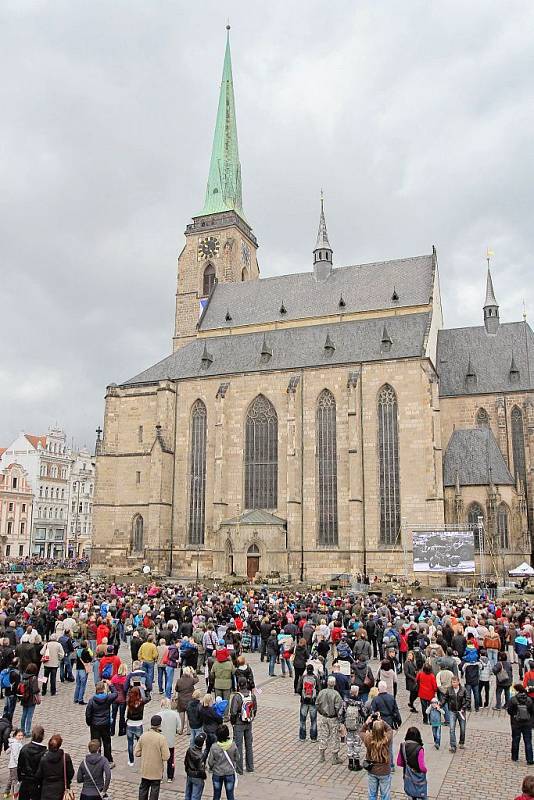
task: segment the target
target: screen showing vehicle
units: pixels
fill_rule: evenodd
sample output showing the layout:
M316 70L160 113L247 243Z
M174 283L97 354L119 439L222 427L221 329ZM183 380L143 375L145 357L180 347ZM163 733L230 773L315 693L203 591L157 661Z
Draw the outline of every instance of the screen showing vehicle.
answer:
M413 531L413 556L414 572L439 572L474 573L475 569L474 540L474 534L472 530L460 531L428 531Z

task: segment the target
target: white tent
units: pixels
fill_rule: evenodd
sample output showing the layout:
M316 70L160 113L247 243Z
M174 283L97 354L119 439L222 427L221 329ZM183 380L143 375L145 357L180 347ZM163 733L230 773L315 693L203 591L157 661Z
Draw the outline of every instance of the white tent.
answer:
M524 562L514 569L509 571L509 576L525 577L534 576L534 569L526 562Z

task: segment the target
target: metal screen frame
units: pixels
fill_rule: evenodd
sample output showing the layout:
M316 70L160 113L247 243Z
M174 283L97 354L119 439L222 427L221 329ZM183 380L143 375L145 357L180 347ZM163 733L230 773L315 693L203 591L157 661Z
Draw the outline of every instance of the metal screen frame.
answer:
M317 471L318 539L319 545L338 545L337 466L337 445L336 402L334 396L329 390L325 389L319 395L316 407L316 449Z
M276 411L273 405L264 395L260 394L252 401L247 411L245 426L244 479L245 509L259 509L276 510L278 503L278 419Z
M401 522L400 491L398 417L398 405L396 393L389 384L385 384L381 389L378 396L378 444L379 466L380 540L381 544L394 545L399 537Z
M190 446L189 469L189 504L188 527L188 540L189 544L199 545L204 544L205 530L205 506L206 472L207 420L207 412L205 404L199 398L192 406L190 418Z

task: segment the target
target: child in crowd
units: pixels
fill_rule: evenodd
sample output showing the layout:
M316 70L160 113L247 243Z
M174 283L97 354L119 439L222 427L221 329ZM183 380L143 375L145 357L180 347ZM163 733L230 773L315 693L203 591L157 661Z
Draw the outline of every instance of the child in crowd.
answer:
M9 764L8 762L9 773L8 782L4 794L6 800L12 795L15 799L18 798L19 785L17 771L18 760L20 752L24 744L24 732L20 729L14 729L9 740Z
M442 709L437 697L434 697L426 710L426 714L428 715L429 724L431 725L435 748L439 750L441 741L441 729L445 716L444 710Z

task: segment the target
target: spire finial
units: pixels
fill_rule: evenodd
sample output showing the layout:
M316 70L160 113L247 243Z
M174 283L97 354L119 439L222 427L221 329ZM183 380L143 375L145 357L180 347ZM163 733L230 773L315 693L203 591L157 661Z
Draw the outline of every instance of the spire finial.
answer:
M527 316L526 303L524 297L522 301L523 309L523 321L526 322L527 320Z
M486 251L486 259L487 263L488 271L490 270L490 264L491 258L495 256L494 251L493 251L488 247Z
M327 278L332 269L332 256L333 252L329 242L324 211L324 193L321 187L320 198L320 218L316 245L313 252L314 256L314 271L315 277L319 280L323 280Z

